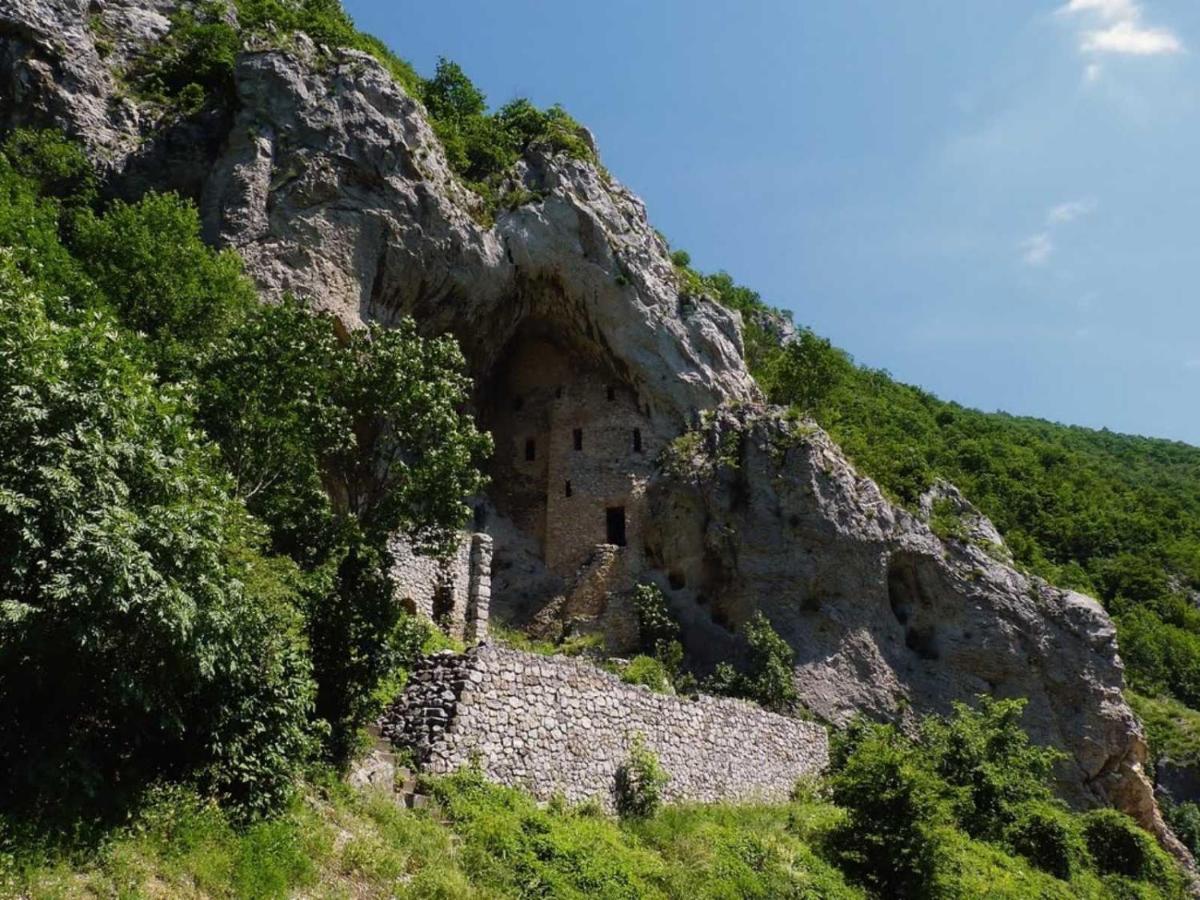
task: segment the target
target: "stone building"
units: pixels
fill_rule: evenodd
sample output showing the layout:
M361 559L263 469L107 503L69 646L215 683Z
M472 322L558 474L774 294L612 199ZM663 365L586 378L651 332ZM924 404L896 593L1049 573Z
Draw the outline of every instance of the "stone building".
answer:
M564 602L583 603L593 615L612 592L627 590L646 565L644 544L645 492L662 442L635 392L598 364L563 347L551 338L536 333L518 338L489 388L484 419L497 444L492 469L492 499L498 512L535 543L537 556L560 585Z

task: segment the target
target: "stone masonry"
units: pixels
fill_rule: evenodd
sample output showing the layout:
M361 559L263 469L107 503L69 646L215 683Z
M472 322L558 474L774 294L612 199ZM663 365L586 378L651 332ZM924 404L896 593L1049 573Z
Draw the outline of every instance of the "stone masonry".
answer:
M634 736L641 733L671 778L663 794L668 801L784 800L800 777L821 771L828 763L828 740L823 726L767 712L745 701L705 696L689 699L655 693L644 687L629 685L583 661L562 657L543 657L484 644L462 655L448 651L427 657L412 673L407 690L383 716L381 733L395 744L413 750L418 766L432 774L447 774L477 759L487 777L497 783L521 787L543 801L559 794L573 802L595 799L611 810L617 769L627 757Z
M397 537L392 541L393 569L397 601L409 611L430 618L452 637L470 642L486 638L491 592L492 538L485 533L462 534L454 551L444 559L421 554L403 537Z

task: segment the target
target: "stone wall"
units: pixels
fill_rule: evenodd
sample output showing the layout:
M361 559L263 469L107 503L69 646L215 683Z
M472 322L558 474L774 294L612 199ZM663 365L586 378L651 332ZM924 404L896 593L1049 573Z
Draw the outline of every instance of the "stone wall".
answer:
M411 748L421 768L436 775L451 772L477 758L485 774L495 782L524 788L543 801L559 793L574 802L595 798L611 810L617 768L626 759L632 739L640 732L671 777L663 795L670 801L784 800L799 777L822 770L828 763L828 740L823 726L770 713L744 701L704 696L693 700L658 694L643 687L624 684L616 677L580 660L537 656L484 644L460 656L447 651L427 658L413 671L407 690L383 716L382 733L399 746Z
M412 612L426 616L453 637L470 641L483 640L486 636L491 594L492 539L486 534L463 534L453 552L445 558L437 558L419 553L406 538L398 536L392 541L393 569L397 601Z

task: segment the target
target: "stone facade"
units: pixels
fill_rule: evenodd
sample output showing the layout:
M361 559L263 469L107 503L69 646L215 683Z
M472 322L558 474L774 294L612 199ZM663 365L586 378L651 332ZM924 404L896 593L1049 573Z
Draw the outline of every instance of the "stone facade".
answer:
M582 661L561 657L542 657L484 644L460 656L447 651L427 658L412 673L407 690L383 717L382 732L397 745L412 749L421 768L433 774L450 773L476 758L487 777L498 783L522 787L544 801L559 793L572 802L595 799L611 810L616 771L628 754L632 739L640 732L671 778L663 793L669 801L785 800L798 778L821 771L828 763L828 740L823 726L770 713L744 701L703 696L693 700L658 694L644 687L624 684L616 677Z
M397 601L409 611L430 618L450 636L470 642L482 640L486 637L491 595L492 540L486 533L462 534L454 551L443 559L422 554L405 538L398 536L392 542L393 567L392 573L396 586Z
M581 360L574 358L550 340L530 337L517 340L494 389L486 421L496 440L494 476L496 507L524 532L538 541L546 567L554 574L570 580L588 562L600 544L620 547L621 566L628 571L640 570L646 484L653 471L653 459L662 446L633 390Z

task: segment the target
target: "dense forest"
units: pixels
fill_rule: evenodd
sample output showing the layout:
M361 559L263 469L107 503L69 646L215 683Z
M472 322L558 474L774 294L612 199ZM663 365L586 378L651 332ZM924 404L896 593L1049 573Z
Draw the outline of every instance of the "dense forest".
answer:
M1179 897L1184 887L1172 861L1129 818L1110 810L1073 814L1053 798L1048 777L1057 752L1031 746L1020 728L1021 702L987 703L926 720L918 736L860 722L837 737L829 777L799 786L787 805L658 808L654 759L643 759L642 793L622 818L559 802L542 809L520 792L488 786L474 770L429 782L441 814L423 815L351 791L336 778L362 746L364 726L399 686L414 655L446 641L393 604L385 544L397 529L436 550L465 519L491 444L466 412L470 386L452 340L422 337L410 320L349 335L295 301L261 306L236 256L204 245L194 205L172 194L148 194L132 204L109 199L82 148L54 132L16 131L0 148L0 669L0 891L21 896L328 896L797 897L916 896ZM1003 531L1019 563L1057 583L1096 593L1117 617L1124 655L1155 741L1191 743L1180 727L1200 698L1200 449L961 409L862 366L806 329L784 347L765 303L724 275L700 276L676 253L681 286L742 311L749 364L769 398L816 417L894 498L909 505L939 475L956 483ZM306 32L322 43L370 51L426 106L454 170L481 198L480 216L534 198L504 194L504 171L529 148L590 156L568 114L517 100L491 112L482 93L449 61L425 80L378 42L357 32L336 0L239 0L237 26L213 3L189 9L129 79L138 95L175 117L230 103L233 60L247 35ZM726 673L728 691L786 709L785 648L764 625L762 672ZM673 626L642 623L653 651Z

